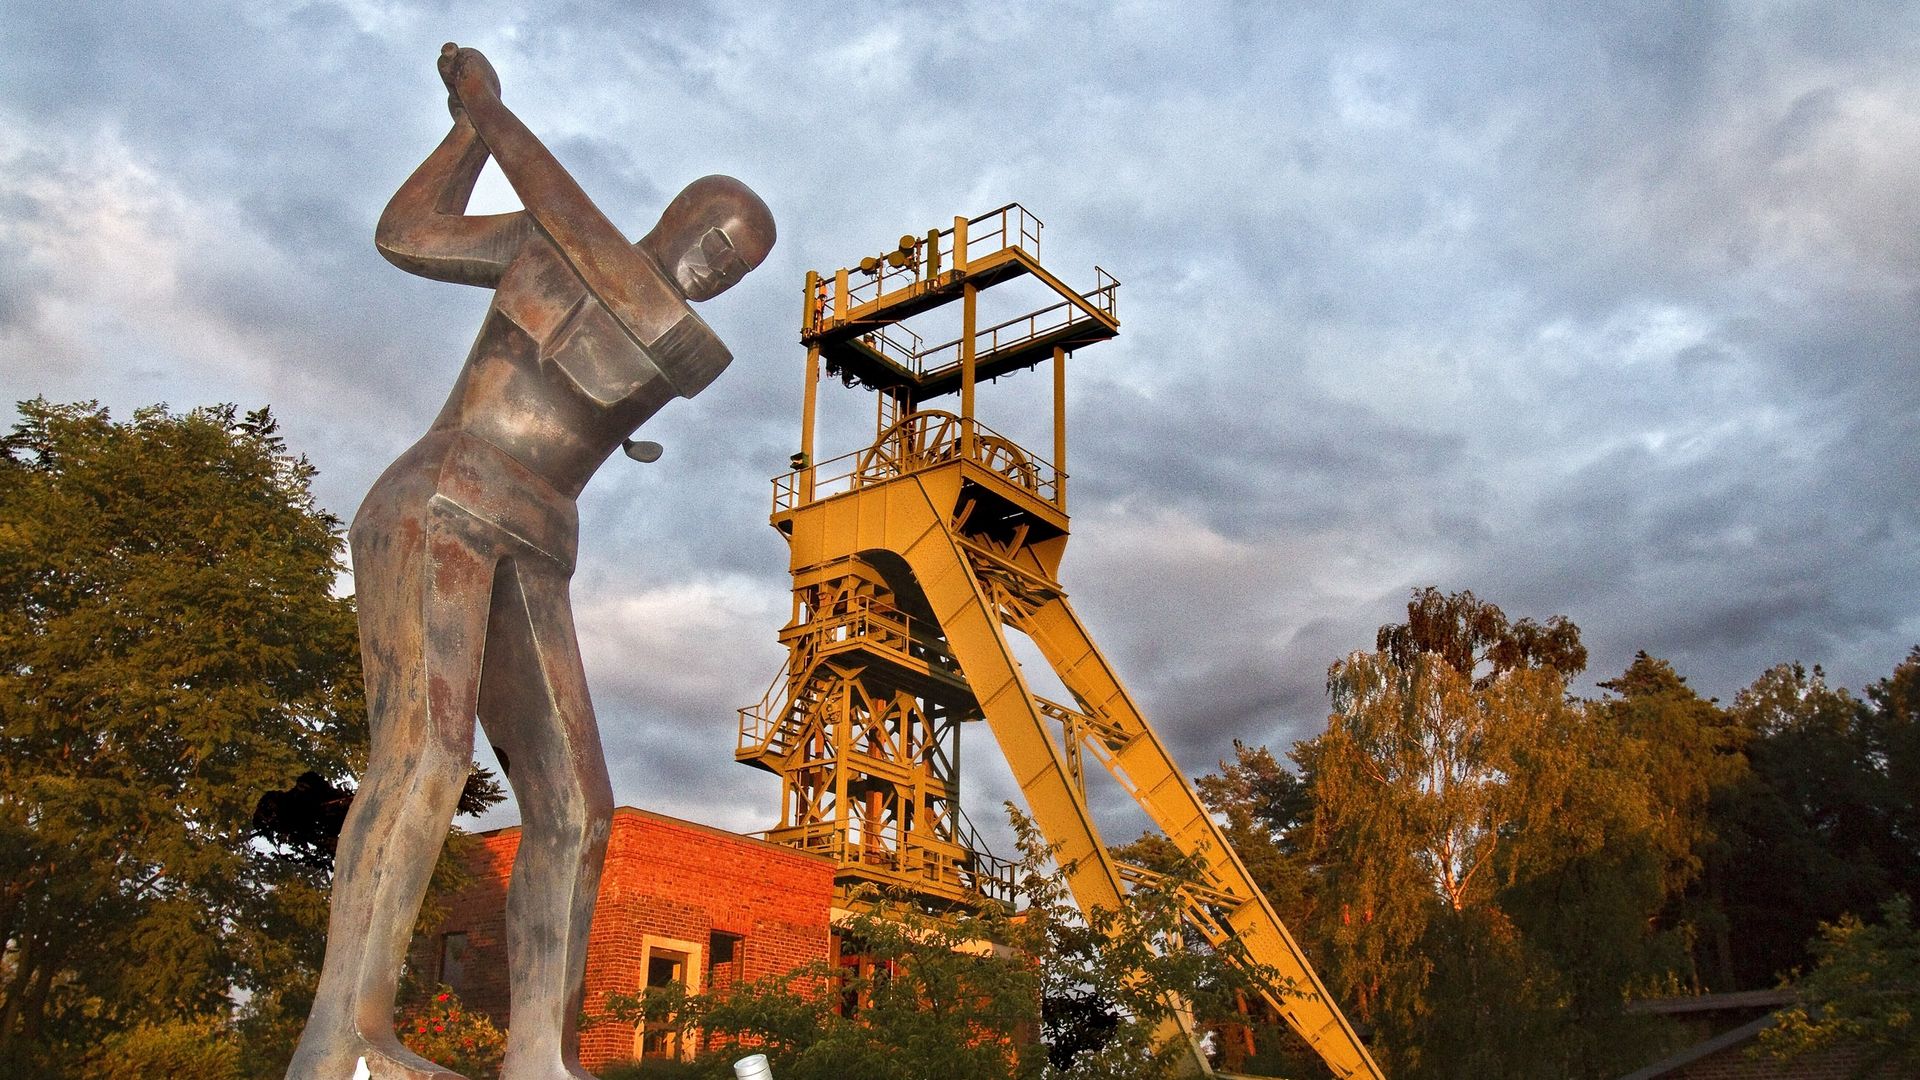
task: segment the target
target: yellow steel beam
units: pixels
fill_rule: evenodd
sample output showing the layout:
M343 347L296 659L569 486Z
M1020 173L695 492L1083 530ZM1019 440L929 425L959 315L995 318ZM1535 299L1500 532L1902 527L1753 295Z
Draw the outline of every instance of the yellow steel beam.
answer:
M958 470L944 469L867 488L857 500L826 500L793 513L792 557L795 570L866 552L890 552L903 559L942 629L1041 831L1057 846L1056 857L1080 906L1116 907L1122 896L1120 878L1006 640L997 614L988 603L957 540L947 528L941 506L953 507L960 483Z
M1299 993L1266 995L1273 1006L1339 1076L1380 1078L1381 1072L1315 972L1181 772L1062 595L1034 609L1021 623L1065 685L1096 715L1118 732L1117 746L1108 762L1144 809L1182 852L1199 860L1208 885L1236 900L1226 919L1254 960L1276 969Z
M809 346L803 391L803 406L800 456L797 463L799 475L799 497L802 502L811 502L814 494L814 456L818 385L821 365L819 347Z
M1054 438L1053 463L1057 476L1054 502L1064 511L1066 504L1067 455L1066 408L1066 354L1063 348L1057 345L1053 349L1053 434Z

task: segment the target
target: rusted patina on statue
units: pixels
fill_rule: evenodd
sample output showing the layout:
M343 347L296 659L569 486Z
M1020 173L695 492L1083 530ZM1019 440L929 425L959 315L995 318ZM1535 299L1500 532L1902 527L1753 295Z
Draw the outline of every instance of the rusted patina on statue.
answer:
M361 1063L374 1080L452 1080L455 1075L403 1049L393 1031L395 988L417 914L470 764L475 717L502 754L524 821L507 904L512 1023L502 1080L586 1078L575 1056L585 951L612 809L611 791L576 641L568 591L578 536L574 499L600 465L669 399L697 394L731 362L727 349L687 304L723 293L763 260L775 240L773 219L760 199L736 179L706 176L677 195L645 238L631 245L501 99L497 77L481 53L449 44L438 61L454 120L452 130L395 195L380 221L376 244L389 261L416 275L494 289L493 302L449 399L427 433L377 480L350 529L372 735L369 765L339 841L326 959L313 1008L288 1080L347 1080ZM495 160L525 207L509 215L466 215L464 209L487 158Z

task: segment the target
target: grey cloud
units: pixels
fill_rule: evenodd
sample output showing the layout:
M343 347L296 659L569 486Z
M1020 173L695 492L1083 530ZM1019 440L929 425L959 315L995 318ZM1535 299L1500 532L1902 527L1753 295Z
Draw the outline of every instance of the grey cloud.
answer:
M1476 486L1464 472L1465 441L1461 436L1413 428L1359 405L1306 394L1248 395L1240 380L1203 375L1191 378L1178 397L1153 399L1096 381L1079 403L1082 413L1100 417L1098 424L1083 425L1081 459L1094 462L1076 489L1098 504L1116 500L1185 507L1230 535L1240 537L1288 526L1348 525L1425 532L1431 519L1406 501L1407 477L1441 478L1448 491L1426 493L1452 506L1470 507ZM1466 520L1457 511L1446 518L1452 523Z
M14 13L0 53L0 143L13 156L0 185L0 391L105 397L121 411L144 401L269 400L320 467L322 500L342 514L435 413L480 320L485 294L407 277L371 251L371 226L386 198L446 130L433 53L447 37L488 49L515 104L622 227L637 235L678 185L706 171L733 171L763 192L781 222L781 242L763 270L703 310L739 358L725 379L648 424L669 455L655 466L612 460L584 497L580 597L613 601L719 580L784 607L786 546L765 524L771 477L798 446L797 282L913 230L1018 197L1047 222L1046 261L1075 284L1098 262L1122 278L1123 337L1073 358L1071 488L1077 527L1065 580L1099 639L1189 772L1209 769L1236 737L1284 744L1325 722L1324 668L1399 615L1409 587L1471 588L1516 615L1567 614L1584 628L1601 679L1647 647L1723 697L1780 658L1820 662L1850 687L1882 675L1913 642L1920 429L1920 167L1915 7L1891 2L1826 11L1740 5L1298 5L1286 10L1207 3L903 9L877 19L735 5L387 6L187 7L135 14L97 5L44 5ZM648 805L715 821L770 795L728 759L733 712L772 672L741 671L738 691L674 679L638 654L591 672L616 776ZM46 275L25 235L57 225L23 198L24 184L76 185L99 147L119 153L202 223L178 265L179 324L156 328L111 289L112 264ZM984 419L1044 448L1043 377L992 387ZM778 659L773 634L735 611L712 630L723 649ZM969 811L994 822L1012 781L982 763ZM819 450L851 450L867 412L847 398Z

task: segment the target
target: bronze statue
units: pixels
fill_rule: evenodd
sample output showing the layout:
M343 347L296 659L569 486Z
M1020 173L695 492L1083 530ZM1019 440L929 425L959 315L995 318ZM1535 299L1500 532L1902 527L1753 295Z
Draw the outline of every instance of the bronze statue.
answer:
M588 1076L578 1064L576 1030L588 940L613 800L577 645L568 592L578 538L575 496L624 438L673 397L697 394L729 364L731 355L686 301L711 299L763 261L776 238L772 215L750 188L727 176L702 177L675 197L647 236L630 245L501 99L497 77L481 53L447 44L438 62L454 119L452 130L394 196L378 224L377 246L390 261L413 274L495 289L492 304L448 401L426 434L376 481L350 528L372 738L369 763L338 844L327 952L311 1016L287 1074L290 1080L349 1080L361 1063L374 1080L458 1080L399 1045L392 1018L396 985L420 904L470 766L475 715L501 754L524 818L507 901L512 1020L502 1080L550 1080ZM468 216L463 211L487 157L496 161L525 208L509 215Z

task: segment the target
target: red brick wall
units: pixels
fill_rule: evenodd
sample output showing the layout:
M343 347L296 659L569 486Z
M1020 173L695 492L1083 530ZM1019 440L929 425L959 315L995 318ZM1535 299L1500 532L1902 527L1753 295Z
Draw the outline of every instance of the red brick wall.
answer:
M616 811L590 939L586 978L588 1012L610 992L634 992L644 984L643 947L646 935L697 943L704 952L714 931L741 936L740 954L732 971L716 973L718 982L777 974L828 956L834 864L828 859L705 826L623 806ZM450 931L468 934L461 999L505 1027L510 1023L504 925L505 887L521 830L510 828L473 836L467 861L475 883L449 901L445 923L421 939L415 951L416 970L429 977L438 976L441 935ZM588 1069L634 1056L634 1031L631 1025L601 1024L581 1034L581 1057Z

